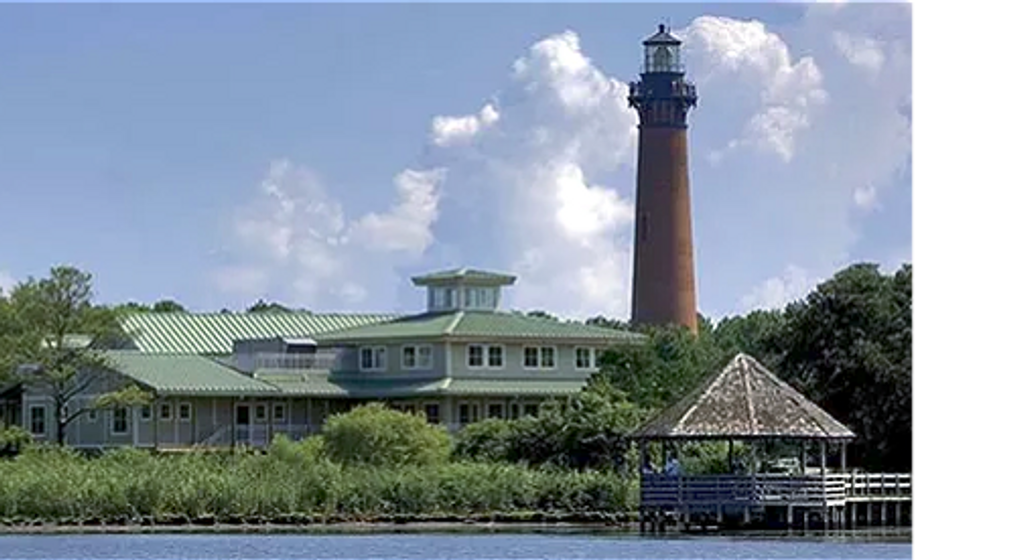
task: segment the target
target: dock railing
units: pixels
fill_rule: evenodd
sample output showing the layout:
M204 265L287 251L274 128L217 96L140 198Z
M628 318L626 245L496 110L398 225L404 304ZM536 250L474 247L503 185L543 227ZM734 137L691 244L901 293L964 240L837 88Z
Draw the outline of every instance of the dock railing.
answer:
M911 497L911 479L909 474L888 474L830 473L823 476L817 475L762 474L748 475L670 475L659 473L644 473L641 482L641 505L646 508L671 508L683 504L692 506L743 505L793 505L798 506L841 505L848 501L886 499L907 500Z

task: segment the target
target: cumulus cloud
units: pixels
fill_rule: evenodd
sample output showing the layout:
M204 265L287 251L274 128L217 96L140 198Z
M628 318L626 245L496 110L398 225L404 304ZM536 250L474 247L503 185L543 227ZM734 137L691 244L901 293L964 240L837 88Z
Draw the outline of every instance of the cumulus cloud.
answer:
M791 302L802 298L812 291L823 279L811 276L806 269L789 264L782 275L765 280L741 300L745 310L764 309L781 309Z
M851 64L862 68L873 74L878 73L885 62L885 56L882 43L869 37L853 35L840 31L836 31L833 36L834 45Z
M681 33L689 59L699 81L713 86L715 82L742 83L757 93L756 109L747 122L740 137L732 139L724 150L716 150L712 158L720 161L726 151L743 146L749 146L776 155L787 163L793 158L799 133L809 127L816 110L828 101L828 94L823 85L823 75L812 57L804 57L793 63L788 46L778 34L769 32L762 22L737 20L725 17L703 16L697 18Z
M437 116L433 118L432 125L433 143L438 146L446 146L470 140L480 132L496 123L500 118L500 114L494 106L488 102L477 115L467 115L458 117L446 116Z
M232 221L230 234L236 262L223 265L214 272L213 281L222 290L248 297L261 296L268 291L282 293L297 305L313 306L330 301L356 306L364 301L368 286L377 283L380 272L419 257L432 240L430 227L437 218L438 183L443 180L444 172L440 169L403 171L395 179L396 199L392 207L384 211L370 213L350 223L346 219L342 205L312 171L287 160L280 160L271 164L255 198L242 208Z
M472 232L479 240L480 252L492 255L495 263L516 273L521 279L505 300L511 307L547 309L565 315L583 317L603 312L624 317L628 310L632 209L630 182L607 185L601 179L630 166L635 155L637 118L627 106L627 85L602 73L583 52L579 36L570 30L540 40L513 62L509 82L497 95L502 108L498 134L478 136L470 153L454 148L438 156L451 171L447 187L451 201L464 201L465 209L478 217L474 224L488 233ZM462 247L473 246L464 229L454 230L441 241Z
M350 218L340 203L357 193L327 189L313 173L285 161L272 166L256 200L231 224L235 246L248 250L249 257L224 266L220 285L255 292L286 287L291 295L365 309L388 310L411 265L420 270L467 265L509 270L520 280L504 297L506 308L542 309L564 316L629 316L637 116L627 105L628 84L605 73L584 51L584 43L576 32L564 31L537 41L511 62L506 83L462 116L435 116L424 142L431 147L413 169L396 174L391 206ZM845 261L863 233L857 220L880 206L908 161L911 147L908 17L877 6L866 16L859 6L840 9L823 6L783 32L758 22L708 16L697 18L677 34L684 38L688 72L702 93L690 134L701 311L712 316L750 308L779 306L803 295Z

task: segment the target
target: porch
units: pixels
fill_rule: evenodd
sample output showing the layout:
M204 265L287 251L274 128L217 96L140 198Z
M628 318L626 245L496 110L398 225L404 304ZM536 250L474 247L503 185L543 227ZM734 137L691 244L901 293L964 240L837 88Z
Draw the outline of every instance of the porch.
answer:
M743 526L760 525L792 527L855 528L859 525L908 525L912 495L911 474L833 472L824 475L778 474L763 473L748 475L673 475L658 473L642 473L640 493L641 509L650 522L663 531L663 525L669 524L688 529L695 523L703 527L733 525Z

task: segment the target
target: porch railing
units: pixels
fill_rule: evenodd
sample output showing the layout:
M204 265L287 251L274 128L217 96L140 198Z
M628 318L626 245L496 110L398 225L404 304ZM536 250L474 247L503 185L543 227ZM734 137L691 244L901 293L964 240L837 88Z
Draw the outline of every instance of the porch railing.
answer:
M741 475L670 475L655 473L643 474L641 482L641 503L643 507L666 508L684 504L695 506L720 505L826 505L841 504L848 500L871 499L883 496L908 500L911 494L910 474L865 474L831 473L824 476L773 474Z

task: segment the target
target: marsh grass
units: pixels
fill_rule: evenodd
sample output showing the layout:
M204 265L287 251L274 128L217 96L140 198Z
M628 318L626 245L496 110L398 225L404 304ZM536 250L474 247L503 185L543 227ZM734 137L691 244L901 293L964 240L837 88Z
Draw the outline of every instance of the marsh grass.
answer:
M61 448L30 448L14 459L0 461L0 519L31 519L58 522L99 520L183 517L190 519L278 518L283 515L319 516L355 520L386 516L462 516L483 514L605 512L623 513L635 510L638 493L635 480L613 474L540 469L507 464L460 462L425 466L381 467L340 465L321 458L315 448L323 444L314 440L305 445L284 441L276 442L265 455L245 452L160 455L133 449L116 450L93 459Z

